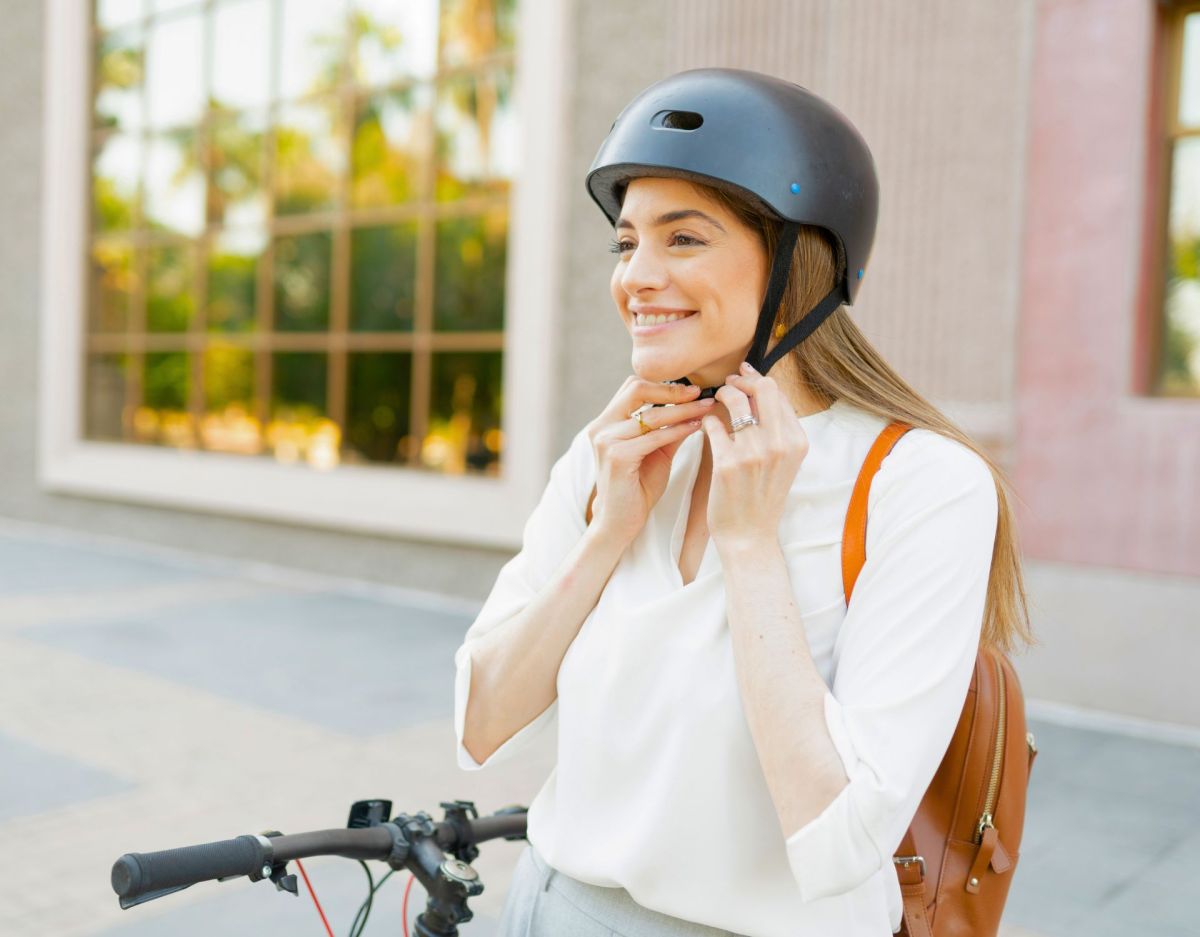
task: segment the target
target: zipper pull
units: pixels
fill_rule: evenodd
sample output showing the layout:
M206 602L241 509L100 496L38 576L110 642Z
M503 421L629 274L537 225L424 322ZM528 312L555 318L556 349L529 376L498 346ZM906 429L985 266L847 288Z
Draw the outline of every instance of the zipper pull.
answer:
M994 829L993 815L985 812L982 816L977 826L976 833L976 842L981 842L986 829L990 828Z

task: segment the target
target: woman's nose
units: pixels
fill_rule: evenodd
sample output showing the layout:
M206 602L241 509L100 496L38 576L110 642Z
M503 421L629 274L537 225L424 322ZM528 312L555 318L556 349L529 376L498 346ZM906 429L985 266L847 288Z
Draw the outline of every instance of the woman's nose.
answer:
M645 245L640 245L632 249L627 259L621 278L622 286L629 295L634 296L643 289L661 289L665 287L668 279L665 265L652 249Z

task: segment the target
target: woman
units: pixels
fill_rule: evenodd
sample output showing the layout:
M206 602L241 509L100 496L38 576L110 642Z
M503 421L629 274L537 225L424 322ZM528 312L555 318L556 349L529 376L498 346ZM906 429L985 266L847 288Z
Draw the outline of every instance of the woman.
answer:
M456 656L456 718L460 766L473 770L516 755L531 737L558 721L558 764L529 808L528 840L506 902L501 935L705 935L883 937L901 925L900 893L891 858L945 750L959 716L981 638L1004 648L1028 637L1019 562L1000 472L974 444L891 370L839 307L854 300L873 238L877 192L873 162L859 134L837 110L798 86L746 71L706 69L678 74L644 91L620 114L589 173L588 189L616 228L612 299L632 339L633 372L603 411L574 437L525 528L522 551L506 565ZM858 470L881 428L896 418L914 426L886 458L870 490L867 559L847 608L839 563L843 521Z

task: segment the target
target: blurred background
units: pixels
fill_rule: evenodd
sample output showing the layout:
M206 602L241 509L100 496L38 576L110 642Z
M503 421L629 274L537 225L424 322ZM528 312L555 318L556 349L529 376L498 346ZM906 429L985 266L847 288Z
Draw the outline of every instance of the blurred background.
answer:
M582 186L592 156L621 107L642 87L681 68L748 67L799 82L839 106L868 139L882 181L879 232L854 316L889 362L1000 460L1015 488L1037 646L1016 659L1038 748L1024 841L1004 919L1007 937L1200 934L1200 837L1188 821L1200 806L1200 696L1192 678L1200 650L1200 3L1163 0L660 0L49 0L0 0L0 550L0 929L6 935L321 933L311 906L241 881L202 887L123 913L107 885L116 856L273 828L289 831L342 825L351 800L390 796L399 810L439 812L441 800L475 798L482 813L531 800L554 761L550 738L523 762L466 775L454 766L451 657L503 564L514 552L553 462L629 374L629 340L608 298L610 230ZM489 886L464 934L491 934L519 844L498 843L476 863ZM314 861L314 881L343 933L366 888L357 865ZM399 881L380 894L370 932L399 931Z

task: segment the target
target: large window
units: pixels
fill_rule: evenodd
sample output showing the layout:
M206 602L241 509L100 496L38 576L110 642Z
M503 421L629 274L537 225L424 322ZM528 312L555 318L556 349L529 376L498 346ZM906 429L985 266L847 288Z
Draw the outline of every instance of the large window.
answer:
M1167 210L1158 355L1156 389L1160 394L1176 396L1200 396L1200 3L1184 3L1172 9L1167 16L1167 89L1165 100L1166 158L1168 186L1164 202Z
M514 0L97 0L94 13L91 160L90 284L86 315L83 427L86 439L237 453L328 468L347 463L400 465L451 474L499 474L501 451L501 383L510 188L515 169Z

